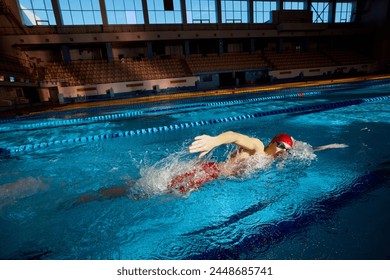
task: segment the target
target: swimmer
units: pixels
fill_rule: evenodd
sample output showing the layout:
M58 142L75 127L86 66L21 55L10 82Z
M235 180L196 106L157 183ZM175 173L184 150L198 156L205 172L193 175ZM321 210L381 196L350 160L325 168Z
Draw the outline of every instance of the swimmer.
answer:
M177 176L173 179L170 185L168 185L169 192L175 191L180 193L184 193L198 188L203 184L222 176L227 177L236 177L243 173L247 167L248 159L254 156L268 156L273 159L285 153L294 146L292 137L285 133L281 133L275 136L266 147L260 139L250 137L246 135L231 131L227 131L216 136L202 135L195 137L195 141L189 146L189 153L200 153L198 158L201 158L218 146L230 144L234 144L238 147L225 161L220 163L210 162L204 162L197 166L190 172Z
M206 182L209 182L223 176L237 176L242 173L242 169L247 167L248 159L255 156L266 156L273 160L282 155L287 154L289 150L293 148L294 144L294 139L289 135L285 133L277 134L266 147L260 139L231 131L227 131L216 136L204 135L197 136L191 144L189 148L189 153L199 153L199 158L203 157L215 148L222 145L233 144L237 146L236 150L223 162L202 162L198 164L190 171L186 173L178 175L171 180L167 187L167 193L183 193L197 189ZM78 203L82 203L94 200L111 199L123 196L129 196L131 186L127 187L110 187L101 189L92 194L87 194L79 198ZM314 151L319 151L334 148L344 148L348 145L340 144L331 144L316 148Z
M294 139L289 135L285 133L279 133L271 140L267 146L259 139L235 132L231 131L227 131L216 136L202 135L196 137L189 148L189 153L199 153L199 158L201 158L215 148L222 145L233 144L237 146L236 150L228 157L226 161L218 163L212 162L204 162L197 166L190 172L177 176L173 179L170 185L168 185L168 189L174 189L180 193L184 193L198 188L203 184L219 177L237 177L244 173L252 163L248 160L255 156L265 156L273 160L282 155L288 154L289 150L293 148L294 144ZM315 148L313 152L336 148L344 148L349 146L344 144L330 144Z

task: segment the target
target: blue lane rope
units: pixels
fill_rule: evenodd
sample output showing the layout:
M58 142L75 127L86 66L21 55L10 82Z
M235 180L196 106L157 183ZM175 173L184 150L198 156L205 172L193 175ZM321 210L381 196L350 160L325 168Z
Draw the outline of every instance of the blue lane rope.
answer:
M0 119L0 124L12 123L47 118L56 118L74 113L76 114L85 111L89 113L99 113L101 118L92 117L76 118L65 120L45 121L45 122L23 125L16 127L0 127L0 132L25 130L64 126L69 125L75 125L93 123L109 120L117 120L135 117L143 113L148 114L152 114L158 112L158 111L149 110L144 112L138 112L136 111L127 116L121 116L121 114L102 115L102 111L108 111L112 110L112 107L95 107L93 108L70 110L63 112L46 112L35 115ZM296 93L300 91L306 96L329 93L335 91L339 92L343 87L343 85L337 84L332 84L328 85L322 85L311 87L311 91L306 92L307 88L290 88L279 90L277 91L284 94L280 96L273 96L267 97L275 100L279 99L295 97L301 97L301 93ZM224 102L223 101L213 102L209 104L199 104L190 106L178 107L170 107L170 109L160 109L160 111L169 111L190 108L194 109L209 106L222 106L240 104L245 103L244 99L241 103L237 100ZM360 87L371 88L377 88L388 87L390 83L383 83L383 80L377 80L373 81L363 81L350 84L359 84ZM120 105L115 107L116 109L121 111L126 109L141 110L148 106L148 102L144 104ZM219 99L230 96L212 96L208 97L196 98L197 101L209 102L214 99ZM265 97L253 98L248 102L258 102L270 100L271 99L264 99ZM180 100L180 104L193 103L192 99ZM158 102L153 102L153 106L166 104L167 101L160 101ZM256 91L243 93L242 95L259 93ZM266 91L263 94L271 93L275 91ZM327 92L321 92L320 89L325 89ZM293 91L295 94L286 94Z
M126 118L131 118L143 115L143 113L139 111L132 111L134 112L129 112L113 114L108 115L94 116L82 118L76 118L72 119L60 120L42 122L19 125L18 127L0 127L0 132L8 132L24 130L40 129L72 125L77 125L90 123L111 120L118 120Z
M361 104L367 102L381 101L390 99L390 95L371 98L366 98L332 103L295 107L264 112L259 112L252 114L241 115L209 120L197 121L171 125L124 131L119 131L112 133L90 136L78 137L70 139L49 141L47 142L36 143L7 148L0 148L0 154L15 154L48 147L55 145L61 145L73 143L80 143L96 141L121 137L149 134L161 132L166 132L175 130L221 123L239 121L249 119L281 114L293 113L311 111L327 110Z
M6 126L0 127L0 132L5 132L25 130L49 128L55 127L93 123L110 120L116 120L127 119L141 116L150 115L158 113L190 109L194 109L212 107L219 107L239 105L273 100L278 100L290 98L305 97L323 94L319 91L313 91L311 92L290 94L244 99L225 101L213 102L198 104L180 106L170 107L165 107L140 111L116 113L104 115L70 119L40 122L37 123L23 124L16 127L8 127Z
M64 111L46 112L40 113L36 115L33 115L0 119L0 124L15 123L15 122L26 121L48 118L57 118L63 116L69 116L69 114L76 114L81 112L96 113L102 114L103 111L111 111L113 107L93 107L95 108L77 109ZM91 122L104 121L110 118L100 115L104 117L99 120L88 118L84 118L74 119L73 123L69 120L65 120L47 121L42 124L36 124L31 126L27 125L19 128L14 128L14 130L25 130L66 125L83 124ZM276 91L285 95L288 93L293 92L295 93L301 91L307 96L309 95L329 93L334 91L338 92L344 88L344 85L336 84L331 84L327 85L321 85L310 87L311 91L306 92L307 88L289 88ZM358 87L373 88L389 87L390 83L382 83L385 81L380 79L381 80L373 80L356 82L348 84L360 85ZM141 110L151 104L145 103L143 104L121 105L114 107L118 110L132 109L133 110ZM212 96L208 97L196 98L197 101L200 100L204 102L209 102L214 99L219 99L230 96ZM180 104L193 103L192 98L187 100L180 100ZM153 106L166 104L168 101L160 101L158 102L153 102ZM259 93L257 90L252 92L248 92L242 93L242 95ZM5 131L11 131L12 128L0 128L0 132ZM122 117L117 117L112 113L111 119L118 120ZM276 92L271 90L269 91L261 92L264 94L272 93ZM202 107L199 103L196 107ZM327 92L320 92L321 89ZM290 95L285 97L295 97ZM254 101L255 103L262 100Z

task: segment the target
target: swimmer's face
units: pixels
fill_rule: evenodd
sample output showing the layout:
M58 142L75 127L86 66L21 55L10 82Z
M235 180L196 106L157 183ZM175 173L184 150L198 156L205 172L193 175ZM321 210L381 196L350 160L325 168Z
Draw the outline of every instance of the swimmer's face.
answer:
M272 142L270 145L272 151L275 158L279 156L288 152L291 148L291 146L284 142Z

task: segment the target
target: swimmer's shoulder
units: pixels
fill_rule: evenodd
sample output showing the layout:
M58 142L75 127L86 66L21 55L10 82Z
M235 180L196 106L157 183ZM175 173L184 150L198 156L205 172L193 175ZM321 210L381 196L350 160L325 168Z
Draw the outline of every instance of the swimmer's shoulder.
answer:
M265 149L265 145L264 144L260 139L256 138L251 138L253 139L254 147L254 154L256 155L260 155L265 154L264 149Z

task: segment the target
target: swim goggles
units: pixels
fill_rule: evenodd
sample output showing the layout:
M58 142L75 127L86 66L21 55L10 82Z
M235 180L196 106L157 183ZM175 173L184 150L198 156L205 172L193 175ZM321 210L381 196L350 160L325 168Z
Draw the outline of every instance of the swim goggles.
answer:
M288 147L286 147L285 143L281 142L276 142L276 146L280 149L282 149L288 151L291 149Z

